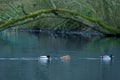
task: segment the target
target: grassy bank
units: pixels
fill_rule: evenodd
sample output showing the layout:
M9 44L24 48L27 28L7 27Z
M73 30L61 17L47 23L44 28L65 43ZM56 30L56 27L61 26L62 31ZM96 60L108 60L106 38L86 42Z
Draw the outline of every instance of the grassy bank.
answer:
M23 16L27 15L32 12L43 9L48 9L48 8L52 9L57 8L62 8L73 11L73 12L77 12L88 17L83 17L89 19L89 17L96 19L96 20L93 20L93 22L99 24L100 26L104 26L103 28L107 29L113 33L119 33L119 30L117 31L120 25L118 21L120 20L119 9L119 0L109 1L111 0L103 0L99 1L93 0L94 1L84 0L69 0L71 1L64 0L58 1L60 0L35 0L37 1L31 0L24 0L26 1L20 0L11 0L9 1L5 0L1 0L2 7L0 7L0 20L3 22L0 22L1 23L5 23L2 21L10 21L14 19L20 19L22 15ZM65 29L72 29L70 30L79 29L84 30L84 29L88 30L89 29L88 26L93 25L95 25L85 21L83 22L87 24L80 23L82 22L77 19L72 19L68 18L70 15L67 16L67 18L59 18L55 16L52 15L54 14L50 14L48 15L42 14L42 18L33 18L35 19L24 24L18 26L25 27L31 26L29 27L31 28L37 28L60 29L64 30ZM62 17L66 16L67 14L62 14ZM97 19L99 21L96 21ZM113 28L110 27L113 26ZM5 5L6 7L3 6ZM85 25L88 24L90 25ZM47 16L49 17L46 17ZM110 26L107 26L108 25Z

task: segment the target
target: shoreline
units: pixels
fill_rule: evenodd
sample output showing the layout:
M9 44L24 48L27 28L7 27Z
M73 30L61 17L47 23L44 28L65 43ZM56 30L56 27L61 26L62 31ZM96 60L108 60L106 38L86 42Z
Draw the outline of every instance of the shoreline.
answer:
M26 28L12 29L12 28L8 30L13 31L23 32L36 33L45 33L52 34L65 35L76 35L86 37L91 37L100 36L104 36L102 34L93 30L88 30L90 31L84 30L60 30L56 29L58 30L50 29L44 29L36 28L28 29L30 28Z

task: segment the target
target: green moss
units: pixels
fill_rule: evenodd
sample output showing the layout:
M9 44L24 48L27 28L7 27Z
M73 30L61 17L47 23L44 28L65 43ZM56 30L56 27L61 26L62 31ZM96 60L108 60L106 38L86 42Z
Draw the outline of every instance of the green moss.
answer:
M37 16L42 14L42 13L46 14L44 13L52 13L56 15L57 17L57 13L64 13L65 15L65 13L69 14L73 16L78 16L82 17L87 20L91 22L97 23L99 25L104 29L108 31L112 34L120 34L120 30L115 27L106 25L106 24L100 22L99 20L86 16L83 15L78 12L73 11L65 9L59 8L55 9L51 9L39 10L35 12L30 13L30 14L23 16L17 19L12 19L5 22L4 24L0 25L0 29L1 31L6 29L10 27L12 25L18 22L23 21L26 19L33 18L33 21L36 16L37 18ZM71 17L68 17L68 19L71 19Z
M78 12L76 12L64 9L58 8L60 9L56 9L56 11L67 13L70 13L72 15L77 15L83 17L85 19L90 21L91 22L97 23L99 25L104 29L108 31L112 34L120 34L120 30L115 27L106 25L106 24L100 22L99 20L86 16L83 15ZM105 34L106 34L106 33L105 32Z
M111 26L109 26L98 21L97 23L103 28L109 31L110 31L111 34L120 34L120 30L118 28Z
M0 25L0 31L4 30L8 28L12 25L18 22L23 21L26 19L31 18L37 17L39 15L43 13L49 13L53 10L49 9L45 9L47 10L39 10L35 12L33 12L25 16L21 17L17 19L12 19L5 22L4 24Z

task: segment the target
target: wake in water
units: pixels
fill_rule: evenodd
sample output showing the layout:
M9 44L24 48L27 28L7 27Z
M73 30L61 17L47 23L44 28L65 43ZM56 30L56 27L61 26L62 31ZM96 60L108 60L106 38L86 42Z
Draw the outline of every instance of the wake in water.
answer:
M5 57L7 58L0 58L0 60L39 60L39 57L30 57L32 58L25 57L13 58L9 58ZM90 58L86 57L88 58L79 58L77 59L88 60L100 60L100 58ZM53 58L51 59L57 60L61 59L59 58Z
M87 60L100 60L100 58L91 58L87 57L85 58L80 58L78 59Z
M14 60L18 60L29 61L33 60L31 61L37 61L46 63L50 60L46 59L43 58L42 60L40 57L30 57L32 58L28 57L23 57L13 58L9 58L5 57L7 58L3 57L5 58L0 58L0 61L5 60L11 61ZM105 60L102 58L92 58L86 57L84 58L76 58L74 59L81 60L100 60L105 62L109 62L113 60ZM50 62L52 59L52 61L56 60L54 61L58 60L63 61L72 60L72 58L65 56L61 57L57 57L51 58Z
M21 57L19 58L0 58L0 60L38 60L38 58L29 58L25 57Z

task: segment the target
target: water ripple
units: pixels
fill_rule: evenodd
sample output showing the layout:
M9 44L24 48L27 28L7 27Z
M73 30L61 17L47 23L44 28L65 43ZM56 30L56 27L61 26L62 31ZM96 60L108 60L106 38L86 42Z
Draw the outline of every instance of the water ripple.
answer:
M19 58L0 58L0 60L38 60L38 58L29 58L25 57L21 57Z

